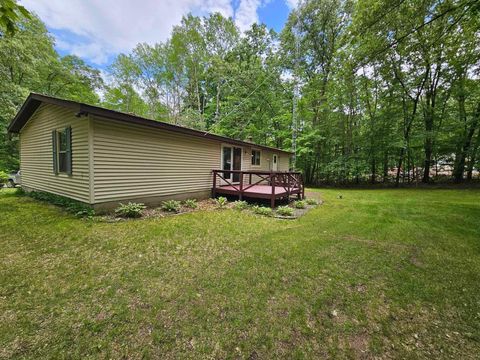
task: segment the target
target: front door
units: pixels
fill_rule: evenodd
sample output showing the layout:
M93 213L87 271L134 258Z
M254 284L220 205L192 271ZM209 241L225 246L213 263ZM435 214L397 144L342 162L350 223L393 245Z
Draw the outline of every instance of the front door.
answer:
M222 151L222 170L237 170L241 170L242 154L242 148L238 147L223 146ZM236 173L232 173L227 171L225 171L223 175L225 179L230 181L234 183L238 183L240 179L240 174Z
M278 159L277 154L273 154L272 165L272 170L274 171L278 171Z

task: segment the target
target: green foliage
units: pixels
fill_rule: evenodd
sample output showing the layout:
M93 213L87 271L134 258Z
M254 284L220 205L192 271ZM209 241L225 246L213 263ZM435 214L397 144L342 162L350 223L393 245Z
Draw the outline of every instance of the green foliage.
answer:
M74 215L77 217L84 218L92 219L95 215L95 210L92 208L84 207L86 208L81 208L77 211L76 211Z
M307 205L317 205L318 203L316 199L311 198L307 198L305 201Z
M176 200L167 200L162 203L161 209L168 212L173 212L178 213L180 210L181 206L181 202Z
M278 214L282 216L293 216L294 212L294 209L288 206L281 206L276 209L277 214Z
M142 216L142 212L147 207L142 203L137 203L129 202L126 204L120 203L120 204L115 210L115 214L120 217L131 218L138 218Z
M184 206L185 206L189 208L194 209L198 208L198 204L196 199L188 199L184 201Z
M248 202L239 200L238 200L233 203L234 210L244 210L248 208L249 206Z
M7 173L3 171L0 170L0 185L3 184L4 184L8 181L8 177L9 177Z
M103 95L101 104L108 108L242 139L251 138L258 143L292 150L294 138L297 152L295 167L303 172L307 184L331 183L336 184L378 182L415 183L453 175L456 181L474 177L480 165L480 80L477 75L480 53L478 45L479 7L471 2L430 0L393 3L388 0L367 0L358 2L335 0L305 0L292 10L281 34L255 23L243 35L232 20L217 13L204 17L185 15L166 41L153 44L139 43L131 52L117 55L109 69L109 81L105 87L99 72L74 56L60 56L55 50L53 37L38 18L20 16L24 11L11 0L4 0L0 6L9 9L1 14L12 20L17 30L14 35L5 34L0 43L0 169L18 170L17 136L7 137L6 128L30 90L99 105L99 89ZM0 14L0 28L9 28Z
M271 216L273 215L273 211L270 207L266 207L256 205L252 207L253 212L256 214L266 216Z
M219 197L215 199L215 201L216 203L219 208L223 208L227 206L228 202L227 198L225 197Z
M80 58L70 55L62 57L55 51L53 35L49 34L45 26L37 16L33 15L28 18L19 19L18 29L13 36L0 37L0 168L9 171L14 171L19 169L17 136L8 137L6 128L30 92L34 92L95 104L99 102L97 91L103 87L103 81L100 75L100 71L89 66Z
M92 207L88 205L72 199L62 196L46 192L38 191L33 191L25 193L34 199L52 204L63 208L72 214L78 217L87 217L91 218L95 215L95 211ZM24 190L17 189L17 194L21 195L25 194Z
M29 12L23 6L18 4L15 0L2 0L0 3L0 38L5 32L8 36L12 36L18 31L19 21L23 18L30 18L31 16Z
M305 209L307 205L307 202L302 200L298 200L293 203L293 206L298 209Z

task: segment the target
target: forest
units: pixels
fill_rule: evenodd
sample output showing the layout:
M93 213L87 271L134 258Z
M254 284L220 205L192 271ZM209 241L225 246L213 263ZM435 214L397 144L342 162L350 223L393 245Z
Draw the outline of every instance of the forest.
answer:
M167 41L152 44L140 43L128 53L119 54L104 73L73 55L61 56L55 49L55 39L36 15L22 8L11 24L0 17L0 170L13 171L19 167L17 139L7 134L6 128L29 93L35 92L83 102L154 119L294 151L292 167L301 170L308 185L335 184L385 183L396 185L450 181L455 182L471 181L479 178L480 160L480 0L305 0L292 10L282 31L277 33L261 24L253 24L249 30L240 33L233 20L217 13L202 17L187 14L173 30Z

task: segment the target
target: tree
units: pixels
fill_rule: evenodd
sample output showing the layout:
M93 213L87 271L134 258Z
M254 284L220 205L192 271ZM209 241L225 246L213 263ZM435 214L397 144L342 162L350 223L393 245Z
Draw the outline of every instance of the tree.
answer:
M93 69L77 57L72 56L60 57L54 48L54 43L45 26L37 16L22 19L18 24L18 30L12 35L7 34L0 39L0 169L13 170L18 169L17 139L8 137L6 129L9 123L23 102L30 92L36 92L95 104L100 100L96 92L102 88L103 81L98 70Z
M20 5L14 0L2 0L0 4L0 37L4 36L5 33L10 36L14 35L18 28L18 24L22 18L30 19L31 15L24 7Z

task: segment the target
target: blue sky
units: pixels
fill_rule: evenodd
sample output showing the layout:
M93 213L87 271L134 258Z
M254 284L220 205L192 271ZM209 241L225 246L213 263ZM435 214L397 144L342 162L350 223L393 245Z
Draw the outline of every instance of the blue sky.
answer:
M197 15L206 15L213 12L219 12L226 16L232 17L239 28L244 31L254 22L263 23L277 31L281 30L285 23L291 9L295 7L298 0L140 0L19 0L28 9L35 12L46 24L49 30L55 37L57 50L63 55L72 54L79 56L88 63L100 69L105 69L112 61L117 54L129 51L139 42L153 43L166 40L171 32L172 27L180 22L182 16L189 13Z
M257 11L260 22L266 24L269 28L273 28L277 32L281 31L287 19L288 15L291 10L285 1L281 0L273 0L258 9Z

